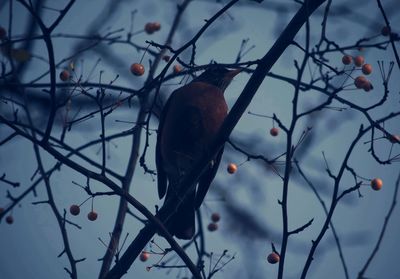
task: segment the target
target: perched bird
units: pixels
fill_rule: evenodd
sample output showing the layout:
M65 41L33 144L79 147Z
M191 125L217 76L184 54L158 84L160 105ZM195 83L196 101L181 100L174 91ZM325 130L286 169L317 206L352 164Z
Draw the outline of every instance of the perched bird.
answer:
M210 163L208 168L199 179L197 190L192 191L184 198L185 184L179 189L179 184L183 177L200 158L204 154L208 153L212 142L217 134L227 114L227 105L223 93L234 77L241 70L229 70L223 67L213 65L194 80L174 91L163 108L160 118L157 137L156 152L156 161L158 184L158 192L160 199L166 194L165 202L173 197L183 201L166 224L170 233L181 239L191 239L195 232L195 210L200 206L217 171L223 152L223 148Z

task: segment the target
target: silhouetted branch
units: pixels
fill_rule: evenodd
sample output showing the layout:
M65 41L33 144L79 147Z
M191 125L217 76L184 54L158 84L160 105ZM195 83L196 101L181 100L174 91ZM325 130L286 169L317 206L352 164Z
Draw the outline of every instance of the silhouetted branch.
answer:
M358 274L358 279L366 279L364 275L372 261L379 249L387 228L387 226L397 203L397 196L400 183L400 175L399 173L395 186L392 202L389 209L387 214L386 215L376 244L366 262Z

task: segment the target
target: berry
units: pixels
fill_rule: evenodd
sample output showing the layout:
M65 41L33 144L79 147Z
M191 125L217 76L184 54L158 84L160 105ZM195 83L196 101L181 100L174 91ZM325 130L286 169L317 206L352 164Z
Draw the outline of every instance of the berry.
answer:
M348 65L352 63L352 57L349 55L344 55L342 58L342 62L344 65Z
M132 73L133 74L137 76L142 76L144 74L145 70L144 66L143 65L138 63L135 63L131 65L130 70Z
M221 219L220 214L215 212L216 213L212 213L211 218L211 220L215 223L219 221Z
M372 73L372 65L370 64L364 64L362 67L362 72L366 75L368 75Z
M227 169L228 173L233 174L237 171L237 165L233 163L229 163Z
M207 229L211 232L213 232L217 230L218 228L218 224L216 223L210 223L207 227Z
M178 73L182 71L182 67L179 65L177 64L173 66L173 71L174 73Z
M69 80L70 79L70 75L69 71L65 70L63 70L60 74L59 76L62 81L64 81L64 82Z
M70 206L70 213L75 216L79 215L80 211L80 207L78 205L74 204Z
M147 34L153 34L155 32L160 30L161 28L161 24L158 22L150 22L145 24L144 29Z
M149 22L150 23L146 23L144 27L144 29L147 34L151 34L155 32L153 25L153 23Z
M382 26L381 33L383 36L389 36L391 32L390 27L386 26L384 26L383 28Z
M366 81L363 85L363 87L361 87L365 90L364 91L368 92L373 89L373 88L372 84L368 81Z
M91 221L95 221L97 219L98 215L95 211L92 211L88 213L87 218Z
M155 31L159 31L161 28L161 24L158 22L153 22L153 27Z
M140 255L140 260L143 262L147 261L149 259L150 255L150 253L145 251L142 251Z
M279 129L275 127L274 127L270 130L270 134L275 137L276 136L279 134Z
M373 190L377 191L381 189L383 185L383 181L379 178L375 178L371 180L371 186Z
M280 258L280 257L276 252L272 252L268 255L267 260L268 262L272 264L275 264L279 262Z
M6 223L9 224L13 224L14 220L12 216L10 215L6 217Z
M363 56L359 55L360 56L356 56L354 59L354 64L358 67L360 67L364 64L365 60Z
M358 76L354 81L355 86L360 89L365 87L363 86L368 83L369 83L367 79L363 76Z
M2 27L0 25L0 40L2 40L6 38L6 34L7 34L6 30Z

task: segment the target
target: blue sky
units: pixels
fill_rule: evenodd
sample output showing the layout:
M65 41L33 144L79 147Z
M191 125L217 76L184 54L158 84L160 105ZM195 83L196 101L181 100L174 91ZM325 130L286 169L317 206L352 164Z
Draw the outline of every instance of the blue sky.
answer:
M272 240L279 249L282 223L281 211L277 200L281 198L282 183L279 178L257 161L246 162L239 167L238 173L232 176L224 172L227 162L243 163L247 157L227 147L218 175L202 208L203 224L208 225L210 212L220 212L222 217L218 232L205 232L207 251L219 254L226 249L237 258L214 278L275 278L278 268L266 262ZM63 248L58 227L48 205L31 205L45 198L44 184L37 187L38 197L31 195L12 211L15 221L11 227L3 221L0 225L0 270L5 279L34 278L69 278L62 267L69 266L66 257L56 258ZM361 177L381 177L385 183L383 189L377 193L366 186L361 187L362 199L355 192L344 199L337 208L333 221L341 239L351 279L355 278L375 244L393 195L394 185L399 169L399 162L385 166L378 165L368 152L369 145L362 144L370 139L368 135L363 138L350 159L350 164ZM261 58L271 46L292 15L296 7L293 1L266 1L261 5L242 1L205 33L197 44L196 64L205 64L213 60L222 63L234 63L242 39L249 39L248 46L255 46L242 60L253 60ZM312 125L312 147L306 150L300 161L304 171L314 182L328 204L333 185L326 173L321 152L325 154L331 170L335 173L359 127L366 119L355 111L348 109L342 112L328 110L301 121L295 132L296 140L307 125ZM79 278L96 278L105 249L98 238L108 242L118 204L118 197L106 197L95 198L95 207L100 216L96 222L87 221L86 216L91 203L84 204L81 216L70 218L81 226L81 230L67 227L74 256L87 259L78 265ZM290 239L284 278L298 278L311 243L319 231L324 220L324 215L320 205L301 179L291 181L289 191L289 228L295 228L314 218L313 226ZM150 36L144 33L134 36L134 42L144 46L147 39L160 43L165 40L175 12L175 1L143 1L123 1L97 32L101 34L124 27L123 35L129 27L131 11L137 9L133 29L138 32L147 21L161 21L161 31ZM117 85L139 89L146 78L132 76L129 71L129 65L141 59L142 53L127 45L115 44L105 48L106 52L96 49L87 52L75 61L77 72L86 77L97 60L102 58L91 79L97 82L100 70L104 71L103 80L112 80L118 74ZM334 1L333 8L346 6L351 12L343 16L333 16L328 19L327 37L342 46L354 44L358 39L379 34L383 20L374 1L368 1L360 7L358 1ZM232 139L245 142L245 147L271 158L283 151L286 143L283 133L274 139L268 132L272 125L271 119L245 114L232 134ZM18 195L33 183L29 180L36 168L32 145L21 137L0 148L0 172L21 183L20 189L12 189L12 195ZM270 116L274 113L287 126L291 118L291 102L294 87L272 78L266 78L250 106L249 111ZM400 227L398 223L399 209L396 208L379 251L366 275L370 278L400 278L400 268L397 263ZM375 102L384 94L377 61L382 59L387 65L394 59L393 52L389 50L350 50L349 55L363 55L375 69L370 78L376 89L368 93L358 90L344 91L339 95L364 107ZM87 179L66 167L62 168L50 178L55 200L60 210L87 199L86 194L71 181L84 185ZM74 35L85 34L90 24L110 2L89 0L77 2L55 32ZM178 48L197 32L207 19L223 6L212 1L195 1L189 6L171 46ZM329 230L316 254L308 278L345 278L331 233ZM156 204L160 206L153 177L138 169L132 182L131 193L153 212ZM95 117L73 128L66 139L72 146L77 146L99 137L99 118ZM131 138L124 138L111 143L108 166L120 173L125 170ZM377 118L399 109L399 68L395 65L390 84L390 94L386 104L370 113ZM301 62L302 52L291 45L272 69L273 73L295 78L294 58ZM229 212L229 203L239 205L269 231L269 237L256 235ZM136 111L125 106L113 114L107 121L107 133L113 133L131 128L132 124L115 122L114 120L134 121ZM35 57L30 60L23 81L29 81L47 70L47 64L36 58L46 56L43 42L38 42L32 51ZM128 276L140 278L175 278L175 271L168 275L165 270L153 269L147 273L145 266L157 262L158 256L152 256L148 263L135 262ZM231 108L250 76L244 73L236 77L226 92L227 103ZM55 38L56 62L74 53L75 39ZM28 19L26 11L15 1L14 5L13 32L20 35ZM304 109L323 101L320 92L308 91L301 93L300 109ZM128 242L132 240L141 227L140 221L127 217L123 235L129 233ZM311 21L311 47L319 40L321 16L314 16ZM155 168L154 158L155 132L150 138L150 149L146 159L149 166ZM389 152L390 144L379 139L376 143L378 153L385 158ZM341 54L335 53L327 56L329 66L341 68ZM0 12L0 26L8 26L8 4L2 4ZM181 79L177 78L161 88L164 95L180 86ZM340 186L341 191L353 185L353 178L347 174ZM398 120L386 123L385 128L400 134ZM0 205L7 205L6 191L8 186L0 187ZM388 15L394 28L399 24L399 17L389 9ZM278 15L273 7L278 3L287 6L289 11ZM49 168L55 163L54 159L43 151L45 167ZM101 162L101 156L97 154L98 146L84 153ZM55 12L46 9L44 17L48 23L54 18ZM47 2L45 6L61 8L65 1ZM107 189L101 185L92 181L91 186L99 192ZM304 28L295 39L304 46ZM1 139L11 131L0 125ZM156 242L163 247L168 247L165 241L156 236ZM40 116L42 111L33 109L34 117ZM310 80L310 73L306 71L304 81ZM157 128L157 122L152 120L150 128ZM149 56L145 56L143 65L148 65ZM334 81L340 84L344 77L340 76ZM398 143L392 150L399 153ZM39 82L48 82L47 75ZM192 248L189 253L193 258L195 254ZM188 53L181 57L188 61Z

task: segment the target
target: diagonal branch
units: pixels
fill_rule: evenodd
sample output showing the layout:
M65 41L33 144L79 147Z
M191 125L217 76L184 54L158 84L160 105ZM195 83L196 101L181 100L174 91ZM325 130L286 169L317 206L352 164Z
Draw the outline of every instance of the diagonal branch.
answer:
M364 274L378 251L380 247L380 245L383 239L388 224L397 202L397 196L400 183L400 172L396 182L396 183L392 202L388 212L385 218L380 234L377 242L371 254L365 264L361 270L358 274L358 279L365 279Z
M186 193L190 192L195 186L200 176L214 156L218 153L222 145L228 140L229 136L237 123L247 108L262 82L272 67L292 41L295 36L307 19L325 0L308 0L299 10L287 26L273 46L261 60L258 66L249 80L240 96L236 102L225 120L217 137L210 149L210 153L203 156L195 165L192 170L183 179L181 183L186 186ZM153 225L149 224L142 229L123 255L120 260L108 274L107 279L119 278L125 274L135 259L155 233ZM161 208L156 216L164 223L174 209L178 207L181 201L171 199Z

